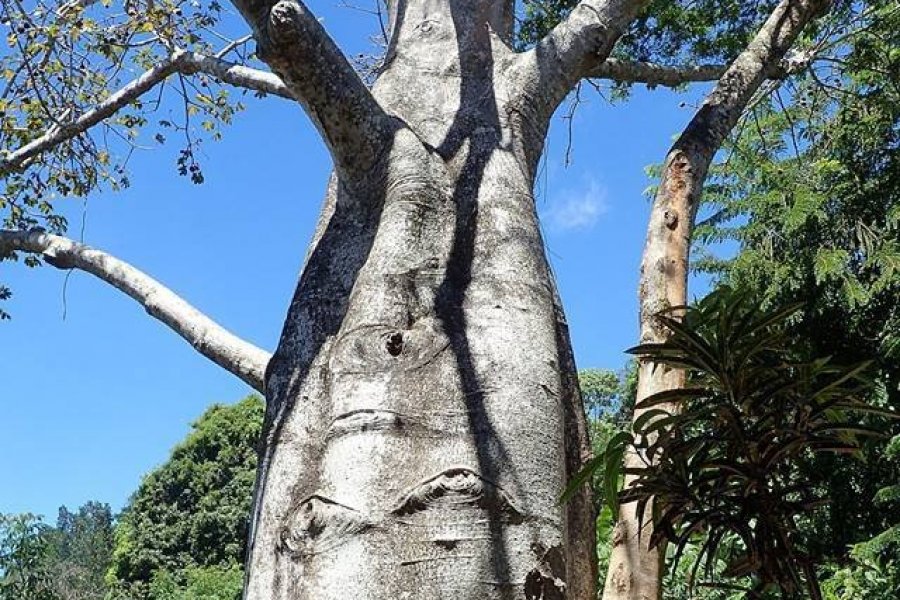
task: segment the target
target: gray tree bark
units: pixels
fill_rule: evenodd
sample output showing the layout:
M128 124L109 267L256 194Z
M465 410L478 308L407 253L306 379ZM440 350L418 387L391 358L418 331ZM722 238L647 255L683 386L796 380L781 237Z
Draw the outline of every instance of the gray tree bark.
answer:
M307 10L295 1L238 3L256 33L263 57L305 107L332 151L336 169L279 345L268 368L265 440L255 499L245 597L249 600L375 598L593 598L595 586L593 511L588 489L564 507L557 503L562 489L590 452L565 321L545 256L532 193L536 165L553 108L586 71L604 58L639 3L605 2L577 9L545 45L526 55L511 51L512 2L467 0L397 1L390 4L390 38L386 64L370 95Z

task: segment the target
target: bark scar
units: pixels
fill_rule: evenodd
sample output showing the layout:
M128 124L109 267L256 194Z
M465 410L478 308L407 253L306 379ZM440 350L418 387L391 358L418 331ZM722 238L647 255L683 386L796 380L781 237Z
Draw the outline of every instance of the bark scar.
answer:
M671 210L666 210L663 215L665 226L670 230L676 230L679 220L677 211Z
M374 524L359 511L319 495L313 495L306 498L290 511L280 532L277 550L286 553L295 558L304 558L330 550L349 540L355 535L370 529Z
M545 551L542 545L537 543L532 546L532 550L540 557L539 562L526 576L524 590L526 600L565 600L567 587L565 576L566 569L565 558L561 546L557 545Z
M525 516L516 506L509 494L498 485L484 478L473 470L466 467L452 467L420 483L398 502L392 513L400 516L418 513L431 509L477 507L501 515L510 523L519 524L525 520Z

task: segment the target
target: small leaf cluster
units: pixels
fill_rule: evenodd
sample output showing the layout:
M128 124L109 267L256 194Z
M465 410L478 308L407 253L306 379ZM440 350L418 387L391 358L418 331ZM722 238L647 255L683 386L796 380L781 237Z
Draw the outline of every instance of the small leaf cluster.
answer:
M240 106L206 76L172 76L145 99L138 98L89 131L81 133L25 163L6 163L2 160L48 132L64 130L142 72L163 61L175 48L209 53L222 42L216 30L225 10L217 0L144 0L83 2L66 0L25 0L1 3L0 28L8 49L0 54L0 169L4 184L0 197L0 216L3 228L26 229L39 225L57 234L65 230L66 220L55 208L55 201L67 197L82 198L99 189L121 189L130 184L126 166L132 153L145 147L141 139L141 129L164 127L151 119L151 113L183 104L182 115L169 121L178 121L188 149L197 146L191 135L190 115L203 115L202 133L217 138L219 123L228 123Z

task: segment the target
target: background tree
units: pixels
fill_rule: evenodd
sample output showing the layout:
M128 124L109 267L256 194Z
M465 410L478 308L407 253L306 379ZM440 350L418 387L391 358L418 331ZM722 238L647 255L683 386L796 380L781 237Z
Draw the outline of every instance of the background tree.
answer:
M102 600L106 595L105 575L110 563L113 544L114 519L109 505L91 501L80 507L77 512L71 512L64 506L60 508L55 529L48 531L51 548L51 563L49 568L52 574L52 588L59 600Z
M798 343L814 355L830 355L845 363L872 359L879 367L879 382L869 400L876 406L896 406L896 249L898 237L892 214L896 211L896 52L897 11L894 3L870 2L832 13L842 26L826 24L835 34L800 77L771 81L751 103L727 146L726 162L713 167L713 180L704 199L707 205L695 239L701 250L695 266L733 283L751 288L764 307L799 301L804 305L791 329ZM833 501L800 526L818 555L844 565L848 560L857 567L841 569L842 584L825 581L825 593L884 594L891 582L893 541L896 507L889 501L891 484L900 474L883 441L867 441L862 448L865 459L862 463L840 456L821 456L801 465L805 477ZM713 254L717 242L734 240L741 244L733 259L724 260ZM675 573L668 594L678 599L688 592L681 586L689 573ZM864 544L850 557L845 550L849 544ZM866 587L865 580L879 581L884 588ZM709 597L726 597L728 592L708 591ZM863 542L872 536L879 553ZM870 561L876 554L883 557L880 563ZM868 563L852 557L866 555Z
M263 403L258 396L250 396L233 405L213 405L193 424L191 433L173 451L169 460L146 476L119 518L109 576L111 585L130 599L165 600L190 597L194 593L225 600L239 593L246 547L253 484L257 463L257 448L262 425Z
M824 59L802 76L786 82L773 95L761 98L743 118L739 136L729 144L725 161L717 166L695 242L700 251L695 267L726 282L751 288L766 306L800 301L803 306L791 326L792 335L810 352L848 363L870 359L877 367L877 382L869 401L878 406L898 407L898 327L900 287L900 230L898 226L898 88L898 12L895 2L867 2L841 32L841 54ZM843 583L825 582L825 593L841 597L882 597L874 587L865 588L867 578L892 586L896 551L897 504L888 491L900 476L896 459L883 441L868 441L863 447L863 463L840 456L819 456L804 466L805 476L833 500L803 526L819 553L837 564L857 566L837 568ZM721 243L737 244L737 253L722 252ZM850 544L863 544L851 557L845 553Z
M29 514L3 515L0 519L0 596L5 600L27 598L35 600L55 600L56 596L52 592L53 573L49 568L48 558L51 554L51 546L47 534L49 527L36 516Z
M109 505L91 501L79 508L77 512L71 512L64 506L60 508L56 527L46 524L38 517L28 514L3 516L0 531L0 598L24 600L100 600L106 597L105 575L111 558L113 533L113 520Z

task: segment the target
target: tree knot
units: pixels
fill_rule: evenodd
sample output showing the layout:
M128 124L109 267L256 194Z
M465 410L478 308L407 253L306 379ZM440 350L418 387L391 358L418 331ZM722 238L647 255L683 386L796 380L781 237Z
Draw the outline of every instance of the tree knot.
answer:
M679 219L677 211L673 210L665 210L663 217L665 225L669 230L674 230L677 228Z
M305 12L302 6L293 0L280 0L271 9L269 15L269 33L275 38L281 38L294 32L301 27L301 23Z
M373 523L356 510L319 495L313 495L302 501L290 511L281 529L277 549L296 558L303 558L329 550L372 527Z
M403 347L403 336L401 332L397 331L388 335L386 341L385 346L388 353L392 356L398 356L402 353Z

